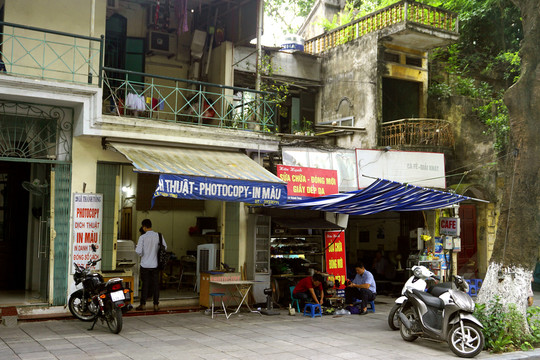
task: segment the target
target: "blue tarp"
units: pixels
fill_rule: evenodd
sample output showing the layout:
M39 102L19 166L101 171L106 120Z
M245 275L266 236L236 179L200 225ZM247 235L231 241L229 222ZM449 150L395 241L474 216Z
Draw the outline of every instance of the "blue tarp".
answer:
M353 215L367 215L387 211L411 211L430 210L443 208L472 198L461 195L402 183L383 179L378 179L369 186L360 190L297 201L293 201L277 207L289 209L298 209L315 210L348 214Z
M206 200L234 201L243 202L254 204L275 205L284 204L287 198L287 188L285 183L277 183L205 177L188 176L168 174L160 174L158 185L154 193L152 201L152 208L156 197L166 197L187 199Z

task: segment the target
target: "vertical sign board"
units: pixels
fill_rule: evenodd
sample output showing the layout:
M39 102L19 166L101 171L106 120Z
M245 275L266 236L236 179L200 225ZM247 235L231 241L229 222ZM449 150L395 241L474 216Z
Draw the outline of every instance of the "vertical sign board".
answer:
M95 260L101 258L102 230L102 220L103 198L103 194L74 193L73 206L73 239L72 262L84 267L90 259ZM96 247L96 252L93 252L91 246L93 243ZM95 267L96 271L100 269L100 261Z
M337 170L313 168L294 166L289 166L277 164L277 176L282 180L287 182L287 200L298 200L313 197L318 197L338 193L338 181Z
M346 267L345 242L344 231L337 230L335 231L329 231L325 232L325 238L326 272L334 276L335 280L339 280L340 284L344 284L346 280Z

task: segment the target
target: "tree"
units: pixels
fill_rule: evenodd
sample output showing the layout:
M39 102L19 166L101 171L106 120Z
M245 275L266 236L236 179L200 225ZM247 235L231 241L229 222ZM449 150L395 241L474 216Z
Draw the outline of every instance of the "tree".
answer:
M540 22L540 3L536 0L511 0L520 10L522 18L523 38L521 45L521 74L519 80L507 90L504 100L508 108L510 123L510 148L515 150L507 157L506 176L501 211L499 218L494 248L484 283L479 294L478 301L486 304L497 295L504 304L515 303L524 314L526 305L526 295L530 285L531 273L535 265L540 246L540 187L537 180L540 175L540 94Z

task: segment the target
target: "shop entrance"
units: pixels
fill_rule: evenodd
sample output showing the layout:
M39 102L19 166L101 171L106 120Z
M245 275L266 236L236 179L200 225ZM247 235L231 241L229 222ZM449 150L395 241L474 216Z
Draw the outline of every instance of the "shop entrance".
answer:
M48 283L48 271L50 200L49 190L50 176L50 165L46 164L23 162L0 161L0 271L3 275L0 279L0 304L33 304L46 302Z

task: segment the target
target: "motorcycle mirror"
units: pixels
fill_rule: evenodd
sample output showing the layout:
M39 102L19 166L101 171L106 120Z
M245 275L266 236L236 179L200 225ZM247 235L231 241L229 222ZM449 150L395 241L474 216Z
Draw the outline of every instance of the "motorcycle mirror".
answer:
M97 249L95 245L96 244L91 244L92 251L95 252L97 251Z

